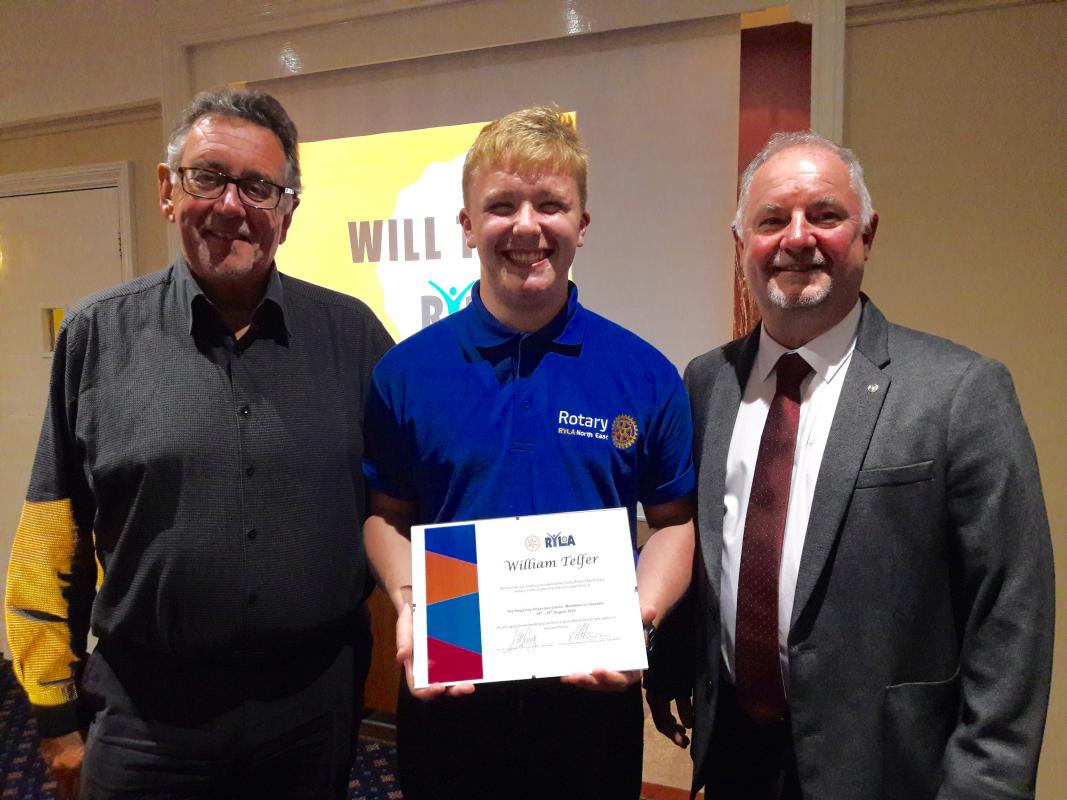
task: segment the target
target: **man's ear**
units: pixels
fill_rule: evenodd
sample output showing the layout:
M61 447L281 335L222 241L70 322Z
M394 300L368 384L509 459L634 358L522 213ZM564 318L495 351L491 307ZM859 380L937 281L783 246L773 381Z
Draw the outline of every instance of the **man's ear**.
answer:
M466 245L471 250L476 250L477 246L473 234L473 226L471 218L466 208L462 208L459 213L458 220L462 228Z
M298 195L294 195L291 201L291 206L289 210L283 217L279 244L284 243L286 239L288 229L291 223L293 214L300 202L300 199Z
M588 211L584 210L583 209L580 221L577 243L577 247L581 247L584 243L584 239L587 228L591 220L591 217Z
M157 173L159 200L161 212L168 221L174 222L174 203L173 194L175 188L172 181L170 168L164 162L157 165Z
M864 256L864 261L869 258L871 250L877 229L879 220L878 214L875 211L872 215L870 222L863 234Z

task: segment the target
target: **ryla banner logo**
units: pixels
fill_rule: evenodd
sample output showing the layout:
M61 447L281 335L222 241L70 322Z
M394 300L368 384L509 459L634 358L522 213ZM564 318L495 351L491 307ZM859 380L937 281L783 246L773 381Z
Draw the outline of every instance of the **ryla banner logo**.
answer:
M479 275L478 255L467 247L457 218L462 205L461 175L466 152L485 123L472 124L300 143L304 191L279 259L280 268L286 273L360 298L372 308L397 341L465 307L471 300L471 290Z

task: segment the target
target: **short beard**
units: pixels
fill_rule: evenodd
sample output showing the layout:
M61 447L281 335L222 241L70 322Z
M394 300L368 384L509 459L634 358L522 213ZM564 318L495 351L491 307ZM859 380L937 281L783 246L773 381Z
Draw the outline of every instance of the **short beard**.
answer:
M775 306L784 310L800 308L807 308L817 306L824 302L830 295L833 285L831 280L826 284L817 288L816 292L810 295L802 293L798 298L791 298L775 286L769 284L767 295L770 302Z
M830 291L834 285L833 278L827 273L830 278L826 285L818 288L814 295L801 294L796 300L786 296L785 292L773 285L767 284L767 298L771 303L779 308L787 309L794 308L810 308L818 305L830 296ZM808 265L809 269L826 269L827 259L820 250L816 249ZM784 257L782 253L778 253L771 262L771 266L780 269L789 267L797 263L792 258Z

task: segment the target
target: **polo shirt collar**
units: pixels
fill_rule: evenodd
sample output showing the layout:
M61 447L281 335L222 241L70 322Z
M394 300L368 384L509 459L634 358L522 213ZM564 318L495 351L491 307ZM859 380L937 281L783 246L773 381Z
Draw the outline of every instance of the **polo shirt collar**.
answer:
M184 320L186 329L191 335L195 334L198 321L203 325L207 320L211 303L193 276L184 257L179 256L172 270L172 274L180 310ZM288 341L289 332L286 322L286 310L284 290L276 265L272 265L265 293L252 318L253 326L267 336L273 336L283 341Z
M830 329L796 350L789 350L773 339L767 332L765 327L761 325L759 348L753 372L760 381L766 380L783 354L790 352L798 352L812 368L813 372L824 382L831 381L839 369L847 363L848 357L855 347L857 331L863 305L858 301L845 317Z
M521 339L541 343L545 351L576 356L580 354L585 328L585 313L578 301L578 289L572 281L568 283L568 298L565 307L543 329L530 333L525 333L508 328L490 313L480 298L480 280L471 290L471 302L464 317L467 342L465 348L469 354L485 357L487 352L511 347Z

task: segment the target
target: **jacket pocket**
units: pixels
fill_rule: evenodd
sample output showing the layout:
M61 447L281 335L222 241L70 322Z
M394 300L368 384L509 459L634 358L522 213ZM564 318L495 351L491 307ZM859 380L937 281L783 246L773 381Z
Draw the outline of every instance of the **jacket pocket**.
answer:
M860 470L857 476L856 489L873 487L902 485L929 480L933 478L933 461L929 460L908 465Z
M936 797L943 775L944 754L948 739L956 725L959 712L959 671L946 681L897 684L886 687L883 711L883 797L887 800L932 800Z

